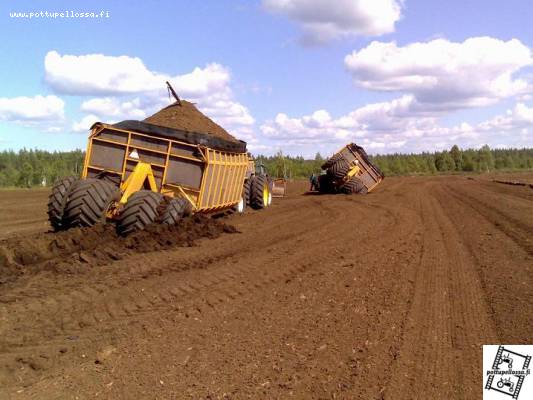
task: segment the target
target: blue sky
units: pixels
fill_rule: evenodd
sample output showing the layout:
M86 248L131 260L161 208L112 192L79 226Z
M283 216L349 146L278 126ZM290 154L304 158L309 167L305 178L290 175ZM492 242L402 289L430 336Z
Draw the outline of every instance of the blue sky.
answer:
M533 27L533 8L528 1L489 2L485 1L353 0L323 0L201 1L131 1L83 1L4 2L0 5L1 33L0 94L0 149L38 148L61 150L84 148L90 123L99 120L106 122L144 118L168 103L163 81L168 77L183 97L191 100L226 129L248 142L254 153L284 152L312 156L318 151L326 155L350 140L361 144L372 153L425 151L440 150L456 143L463 147L478 147L486 143L494 147L533 146ZM12 18L10 12L109 12L109 18Z

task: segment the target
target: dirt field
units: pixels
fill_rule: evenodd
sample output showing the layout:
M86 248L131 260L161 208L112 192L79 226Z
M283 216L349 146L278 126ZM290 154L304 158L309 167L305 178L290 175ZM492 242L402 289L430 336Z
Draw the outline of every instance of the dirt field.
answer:
M245 398L284 399L481 399L482 389L482 344L533 343L533 188L497 184L481 177L458 177L389 178L370 196L302 196L307 184L291 185L289 196L265 211L215 220L200 218L187 221L185 227L172 230L161 229L120 240L111 229L74 230L57 235L45 233L45 191L0 191L0 232L4 239L0 244L0 399L37 399L238 399ZM521 176L533 183L533 174Z

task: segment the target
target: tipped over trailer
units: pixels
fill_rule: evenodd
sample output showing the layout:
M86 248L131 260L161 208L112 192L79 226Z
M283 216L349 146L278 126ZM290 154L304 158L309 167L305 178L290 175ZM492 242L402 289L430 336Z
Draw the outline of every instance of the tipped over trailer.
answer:
M324 173L318 177L318 188L321 193L330 193L365 194L371 191L384 179L384 175L376 165L372 163L368 156L362 147L352 143L345 146L325 162L321 167Z
M81 179L70 177L62 179L56 183L49 198L48 213L51 225L56 230L87 226L108 221L116 221L118 233L127 234L153 223L176 224L182 217L192 213L215 213L231 210L242 213L248 204L257 209L270 206L271 188L267 179L260 175L248 173L250 164L245 142L228 140L207 134L176 130L139 121L125 121L112 125L97 122L91 129Z

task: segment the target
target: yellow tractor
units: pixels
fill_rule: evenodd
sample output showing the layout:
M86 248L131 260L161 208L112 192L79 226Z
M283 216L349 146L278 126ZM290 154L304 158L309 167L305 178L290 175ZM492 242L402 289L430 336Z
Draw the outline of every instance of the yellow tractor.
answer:
M231 141L207 134L177 130L139 121L124 121L113 125L96 122L91 129L81 179L70 177L62 179L56 183L49 198L48 209L49 220L54 230L88 226L109 221L115 221L119 234L127 234L153 223L176 224L183 217L192 213L217 213L230 210L242 213L248 205L256 209L268 207L271 201L271 187L267 176L250 172L253 162L246 151L246 143L239 141Z

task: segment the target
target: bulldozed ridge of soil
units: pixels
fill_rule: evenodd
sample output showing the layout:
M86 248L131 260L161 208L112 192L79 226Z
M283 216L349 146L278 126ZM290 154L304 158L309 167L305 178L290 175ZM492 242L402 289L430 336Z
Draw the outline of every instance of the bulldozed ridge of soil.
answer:
M176 247L193 246L195 241L201 238L217 238L222 232L231 233L237 232L233 226L227 224L220 220L201 215L195 215L184 219L176 226L171 226L160 224L149 225L145 230L133 233L125 237L119 236L113 224L98 225L90 228L76 228L61 232L49 232L11 238L0 241L0 284L5 284L22 274L36 273L43 270L70 274L80 272L84 273L91 268L108 264L132 254L152 252Z

